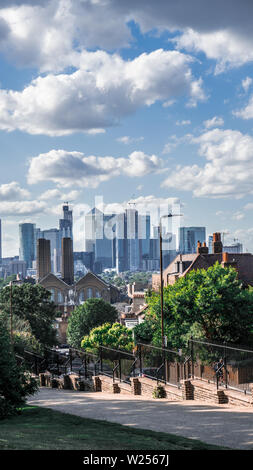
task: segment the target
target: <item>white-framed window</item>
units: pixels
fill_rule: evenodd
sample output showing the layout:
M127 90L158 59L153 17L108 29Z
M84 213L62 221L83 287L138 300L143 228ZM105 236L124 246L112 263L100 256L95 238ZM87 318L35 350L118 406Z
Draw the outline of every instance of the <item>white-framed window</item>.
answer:
M79 294L79 303L83 303L85 301L85 297L84 290L82 289Z
M100 298L101 296L101 294L99 290L96 290L96 298Z

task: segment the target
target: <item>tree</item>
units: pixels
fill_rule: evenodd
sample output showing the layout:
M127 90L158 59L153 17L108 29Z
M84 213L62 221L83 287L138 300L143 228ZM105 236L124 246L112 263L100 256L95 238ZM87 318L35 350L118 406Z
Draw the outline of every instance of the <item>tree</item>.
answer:
M79 348L82 340L85 335L88 335L91 330L96 327L105 323L113 324L118 318L118 313L115 307L114 307L109 303L100 298L91 298L86 301L81 305L74 310L68 322L67 335L67 339L70 345L76 348Z
M253 293L251 289L244 289L238 279L236 270L231 267L224 268L217 262L213 267L189 272L186 276L178 279L174 285L169 286L164 289L164 333L167 337L170 345L177 348L184 347L192 333L197 337L214 341L247 344L253 343ZM157 292L148 297L149 312L146 316L146 321L156 321L156 327L152 339L153 344L161 345L161 315L160 296Z
M13 315L29 322L31 328L31 332L39 343L45 346L52 346L56 344L56 332L54 328L53 323L56 317L56 308L54 303L50 299L51 293L39 285L33 285L29 283L25 283L21 285L12 285L12 309ZM7 286L0 291L0 306L2 311L6 316L10 316L10 294L11 296L10 286Z
M81 347L88 351L93 351L98 349L100 345L108 347L114 349L119 349L127 351L132 352L134 347L132 331L119 323L114 323L112 326L110 323L106 323L101 326L95 328L90 331L90 334L84 337L81 343Z
M26 397L35 393L37 389L37 381L32 377L21 367L17 365L10 341L10 336L5 324L5 319L1 315L0 320L0 419L6 418L8 416L17 413L19 408L25 404Z

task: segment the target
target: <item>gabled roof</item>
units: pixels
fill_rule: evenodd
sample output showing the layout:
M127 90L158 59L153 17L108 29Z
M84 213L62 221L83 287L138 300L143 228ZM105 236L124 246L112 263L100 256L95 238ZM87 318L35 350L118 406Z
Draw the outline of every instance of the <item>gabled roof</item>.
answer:
M75 283L75 286L78 286L82 281L91 278L89 277L97 279L99 281L104 285L109 288L111 286L108 284L103 280L95 274L92 272L90 271L86 274L80 279Z
M52 273L49 273L41 279L40 279L38 283L41 284L47 281L52 280L53 280L63 285L64 288L66 288L67 286L68 290L71 286L66 283L63 280Z

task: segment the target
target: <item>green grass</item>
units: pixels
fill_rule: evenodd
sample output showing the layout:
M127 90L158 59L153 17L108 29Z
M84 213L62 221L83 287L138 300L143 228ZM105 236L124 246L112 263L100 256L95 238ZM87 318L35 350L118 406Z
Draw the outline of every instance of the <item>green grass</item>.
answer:
M186 438L165 433L160 433L152 431L132 428L118 424L98 420L88 419L43 408L32 406L25 406L20 415L16 416L0 421L0 450L119 450L211 450L223 449L220 447L206 444L199 441Z

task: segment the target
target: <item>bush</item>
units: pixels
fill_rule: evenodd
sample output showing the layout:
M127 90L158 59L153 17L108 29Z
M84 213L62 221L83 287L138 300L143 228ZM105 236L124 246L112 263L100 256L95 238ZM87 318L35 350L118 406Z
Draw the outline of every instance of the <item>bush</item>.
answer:
M154 388L156 389L154 389L152 394L153 398L166 398L167 395L165 390L163 386L159 385Z
M1 316L0 321L0 419L3 419L11 415L16 414L19 412L20 407L24 406L26 401L26 397L35 393L38 387L37 382L31 375L24 370L24 368L17 365L16 360L10 340L9 333Z

